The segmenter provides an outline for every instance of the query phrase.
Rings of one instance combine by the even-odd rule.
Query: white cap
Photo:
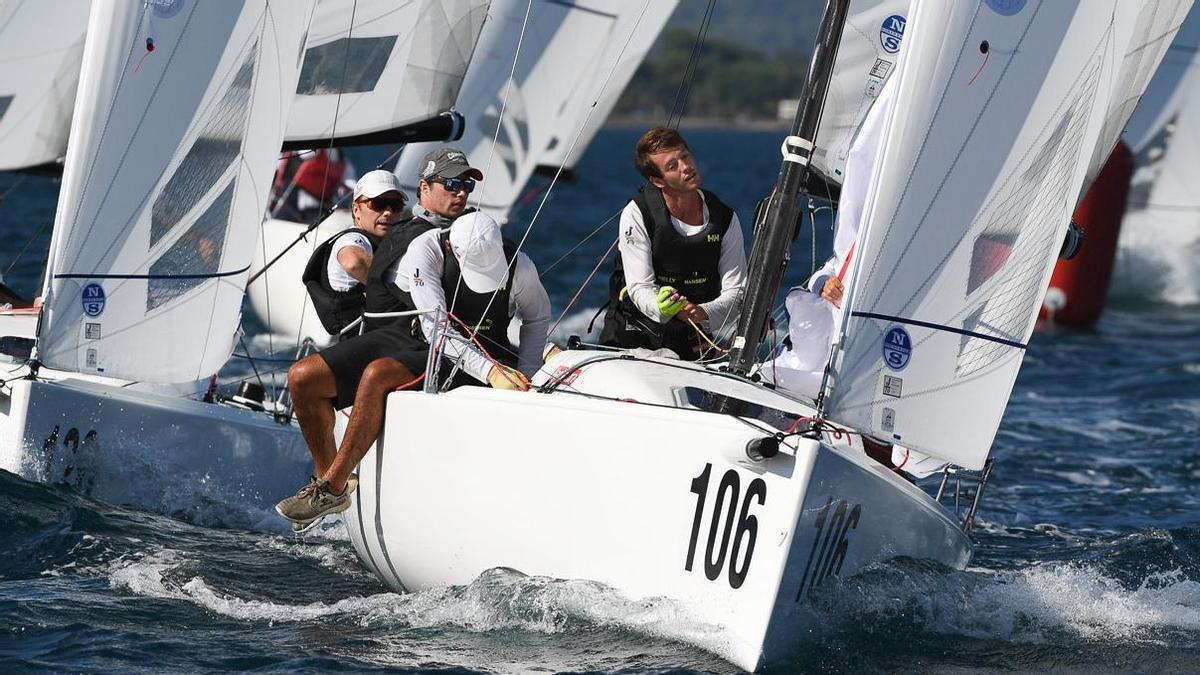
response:
[[[399,192],[403,197],[403,192],[398,177],[390,171],[382,170],[373,170],[362,176],[356,184],[354,191],[354,200],[377,197],[388,192]]]
[[[493,292],[504,283],[508,275],[508,263],[505,256],[500,227],[495,220],[481,212],[473,212],[457,218],[450,227],[449,241],[460,266],[463,280],[469,289],[477,293]]]

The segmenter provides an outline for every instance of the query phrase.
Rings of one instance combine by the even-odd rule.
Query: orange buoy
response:
[[[1040,313],[1041,318],[1060,325],[1075,326],[1089,326],[1099,318],[1108,292],[1122,218],[1125,211],[1130,180],[1133,172],[1132,153],[1122,140],[1115,146],[1104,166],[1074,214],[1073,220],[1081,227],[1085,236],[1082,247],[1072,259],[1057,261]]]

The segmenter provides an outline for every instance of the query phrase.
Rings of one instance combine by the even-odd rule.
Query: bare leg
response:
[[[345,488],[347,479],[379,435],[382,427],[384,407],[387,395],[398,387],[414,380],[416,376],[403,364],[393,358],[382,358],[371,362],[364,371],[357,390],[354,405],[342,443],[331,466],[319,476],[328,481],[330,490],[339,495]]]
[[[313,354],[290,366],[288,373],[288,382],[292,397],[295,415],[314,461],[316,476],[322,476],[334,461],[335,445],[333,432],[335,419],[336,380],[328,365],[321,356]]]

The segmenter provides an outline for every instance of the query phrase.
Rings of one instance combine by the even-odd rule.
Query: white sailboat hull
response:
[[[246,292],[251,309],[271,333],[302,341],[306,337],[311,337],[318,346],[328,345],[334,338],[323,328],[301,279],[305,267],[315,247],[336,233],[353,226],[350,211],[338,210],[270,267],[265,274],[247,287]],[[263,221],[259,242],[249,273],[254,275],[305,231],[307,224],[275,219]]]
[[[346,521],[357,554],[385,583],[398,590],[417,590],[450,584],[467,584],[489,568],[506,567],[531,575],[600,581],[626,597],[672,603],[682,618],[704,629],[682,636],[748,670],[783,660],[801,648],[814,618],[806,598],[832,575],[848,576],[873,563],[897,556],[930,559],[960,569],[970,560],[970,542],[953,518],[921,490],[856,449],[790,436],[774,458],[756,462],[745,456],[746,442],[767,435],[761,426],[724,414],[560,393],[517,393],[465,387],[442,395],[399,391],[388,398],[386,430],[359,467],[360,488]],[[699,384],[802,414],[796,402],[765,389],[700,370],[671,366],[677,386]],[[650,361],[625,368],[627,389],[646,403],[667,379]],[[603,389],[617,382],[598,372],[588,390]]]
[[[297,479],[310,471],[311,460],[297,426],[277,424],[265,413],[124,387],[117,381],[91,381],[70,377],[62,379],[14,380],[0,392],[0,468],[34,481],[68,484],[83,493],[111,503],[130,505],[170,514],[215,506],[217,518],[246,526],[275,524],[271,504],[292,490]]]

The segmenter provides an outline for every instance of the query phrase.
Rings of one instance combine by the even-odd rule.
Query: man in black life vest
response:
[[[416,385],[425,368],[428,347],[411,317],[369,321],[366,333],[333,346],[292,366],[289,375],[296,415],[314,460],[316,475],[308,485],[276,506],[278,512],[293,522],[293,531],[302,532],[326,515],[344,510],[356,485],[350,475],[382,429],[385,398],[393,389]],[[414,206],[411,219],[395,225],[376,250],[367,279],[367,312],[389,312],[425,309],[407,291],[395,286],[396,270],[413,242],[425,233],[440,237],[466,209],[467,197],[483,174],[469,165],[463,152],[445,147],[426,155],[418,181],[418,204]],[[473,313],[451,309],[467,325],[483,327],[496,312],[491,307],[500,306],[510,318],[509,302],[497,288],[507,283],[509,298],[517,285],[514,279],[498,279],[497,265],[480,263],[480,255],[494,263],[497,255],[506,274],[519,274],[522,267],[519,260],[509,267],[503,245],[497,252],[493,243],[471,252],[464,250],[454,257],[467,291],[489,298],[487,303],[472,302]],[[495,388],[527,390],[528,377],[515,369],[518,359],[501,347],[488,350],[499,362],[488,364],[485,380]],[[335,447],[333,432],[336,410],[352,404],[354,408],[340,447]],[[442,269],[422,270],[423,283],[441,285]],[[471,276],[483,266],[482,277],[496,281],[494,286],[480,285]],[[540,343],[544,343],[550,308],[547,299]],[[526,352],[524,330],[519,360],[523,366]],[[531,336],[529,348],[541,349],[535,336]],[[488,331],[480,329],[478,339],[487,343]]]
[[[384,236],[401,217],[406,200],[397,177],[389,171],[375,170],[366,174],[357,183],[351,208],[354,226],[337,233],[318,246],[308,261],[302,277],[322,325],[331,334],[336,335],[360,316],[365,306],[367,275],[375,250]]]
[[[637,141],[634,164],[648,183],[622,211],[618,244],[619,254],[610,283],[610,296],[601,343],[624,348],[669,348],[685,359],[695,360],[705,353],[708,345],[699,332],[719,333],[736,321],[746,277],[746,261],[740,224],[736,214],[712,193],[701,188],[702,175],[684,139],[675,129],[653,128]]]

